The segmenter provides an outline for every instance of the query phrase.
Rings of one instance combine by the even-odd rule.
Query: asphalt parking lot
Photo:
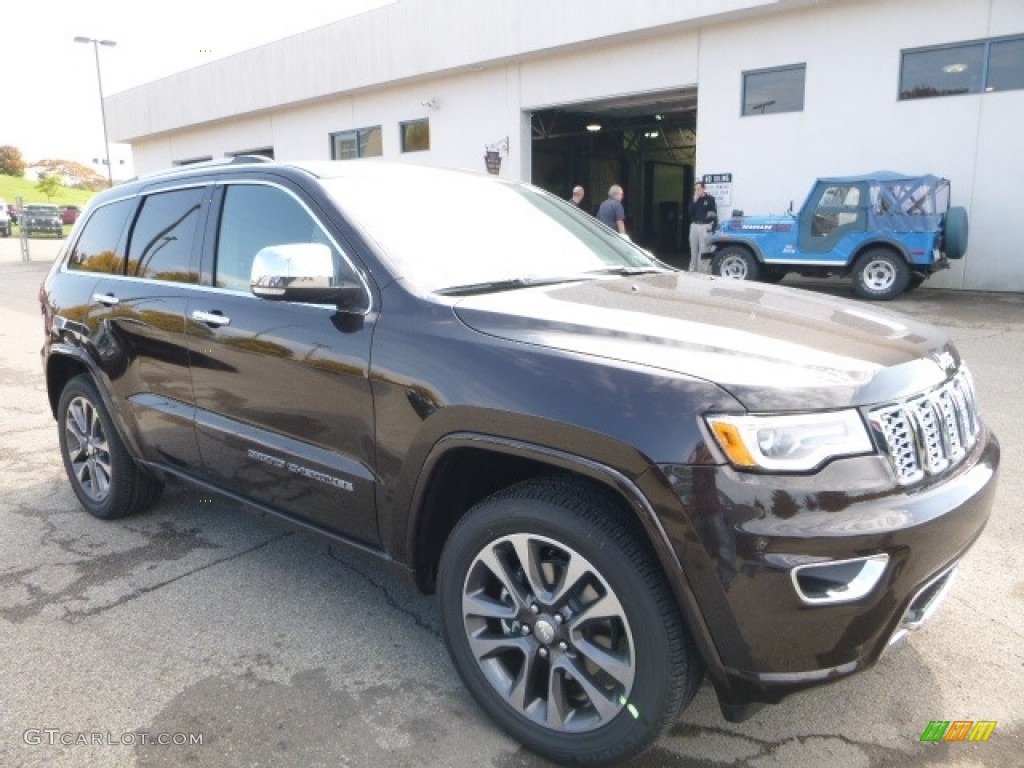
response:
[[[170,485],[160,504],[143,516],[106,524],[82,512],[65,479],[40,367],[41,326],[35,292],[62,241],[32,240],[32,261],[21,262],[17,238],[0,239],[0,605],[0,766],[344,766],[379,768],[394,766],[529,768],[548,765],[496,730],[462,689],[443,647],[434,604],[379,567],[246,512],[235,504],[184,486]],[[984,418],[995,428],[1003,447],[1001,481],[990,525],[965,560],[951,596],[933,621],[871,670],[838,684],[802,693],[740,725],[723,722],[710,686],[705,686],[668,735],[630,768],[685,766],[700,768],[1002,766],[1021,765],[1024,746],[1021,705],[1024,682],[1024,581],[1017,554],[1024,549],[1024,385],[1024,295],[919,289],[888,306],[946,327],[972,368]],[[987,742],[921,743],[921,734],[933,720],[984,720],[998,723]],[[808,289],[851,295],[845,283],[801,282]]]

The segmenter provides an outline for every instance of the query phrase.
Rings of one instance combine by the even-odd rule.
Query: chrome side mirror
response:
[[[362,288],[357,285],[336,280],[333,260],[330,248],[322,243],[297,243],[271,246],[261,249],[254,258],[251,271],[250,283],[253,294],[267,300],[304,302],[322,304],[335,304],[341,307],[348,306],[356,302],[362,294]]]

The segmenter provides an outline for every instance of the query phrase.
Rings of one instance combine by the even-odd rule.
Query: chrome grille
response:
[[[979,428],[973,385],[967,367],[963,367],[953,378],[936,388],[897,403],[874,408],[869,411],[869,420],[881,439],[899,483],[905,485],[915,483],[926,476],[940,473],[962,461],[977,439]]]

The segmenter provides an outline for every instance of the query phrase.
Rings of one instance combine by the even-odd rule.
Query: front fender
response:
[[[755,257],[759,262],[764,263],[765,259],[763,251],[760,245],[756,242],[747,238],[739,238],[730,236],[714,235],[709,242],[714,253],[726,247],[733,246],[743,247],[752,252]]]

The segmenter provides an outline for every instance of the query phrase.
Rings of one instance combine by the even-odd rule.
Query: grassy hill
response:
[[[47,200],[46,196],[35,188],[36,182],[25,179],[0,174],[0,198],[10,205],[14,203],[16,197],[21,196],[25,204],[32,203],[51,203],[59,205],[74,205],[83,206],[97,193],[87,190],[64,188],[51,200]]]

